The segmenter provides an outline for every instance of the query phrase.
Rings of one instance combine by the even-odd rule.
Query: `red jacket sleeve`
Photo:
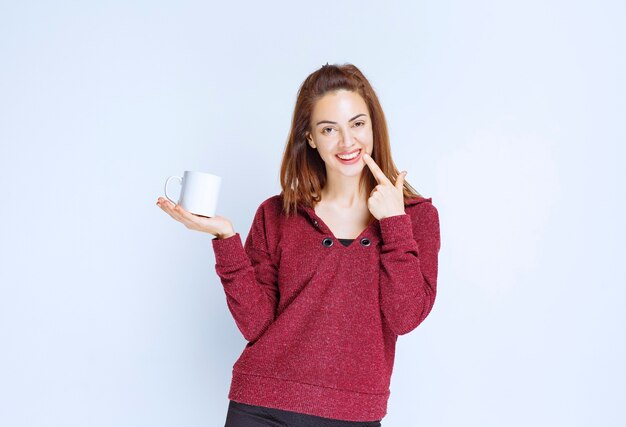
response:
[[[278,300],[277,265],[274,261],[268,245],[265,227],[265,213],[262,204],[257,210],[244,246],[238,233],[226,239],[213,238],[212,242],[216,262],[215,267],[224,289],[228,307],[239,329],[247,341],[255,341],[275,319],[276,309]]]
[[[432,203],[425,202],[407,210],[405,214],[383,218],[380,222],[382,240],[381,255],[380,297],[382,313],[391,330],[398,335],[403,335],[415,329],[429,314],[434,304],[438,271],[438,254],[440,247],[440,229],[438,212]]]

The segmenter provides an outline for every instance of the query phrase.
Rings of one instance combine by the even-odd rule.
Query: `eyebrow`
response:
[[[323,123],[336,124],[338,123],[336,122],[325,120],[322,121],[318,121],[320,122],[316,123],[316,126]],[[352,121],[361,116],[366,116],[366,114],[362,113],[360,114],[359,114],[350,119],[349,121]]]

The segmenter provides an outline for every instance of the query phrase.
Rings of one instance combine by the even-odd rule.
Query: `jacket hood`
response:
[[[404,204],[405,206],[409,206],[418,204],[426,202],[432,202],[432,198],[416,197],[412,197],[414,198],[409,198],[404,200]]]

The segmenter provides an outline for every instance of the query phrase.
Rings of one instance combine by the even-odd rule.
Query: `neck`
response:
[[[362,206],[367,200],[364,187],[359,188],[359,182],[360,176],[347,177],[342,175],[338,176],[328,175],[326,184],[321,192],[322,199],[325,202],[330,202],[342,208],[350,208]]]

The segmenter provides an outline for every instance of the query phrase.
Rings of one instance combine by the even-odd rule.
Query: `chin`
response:
[[[340,175],[348,177],[360,177],[362,174],[364,168],[363,167],[357,168],[355,167],[354,169],[347,171],[349,170],[339,170],[337,171]]]

